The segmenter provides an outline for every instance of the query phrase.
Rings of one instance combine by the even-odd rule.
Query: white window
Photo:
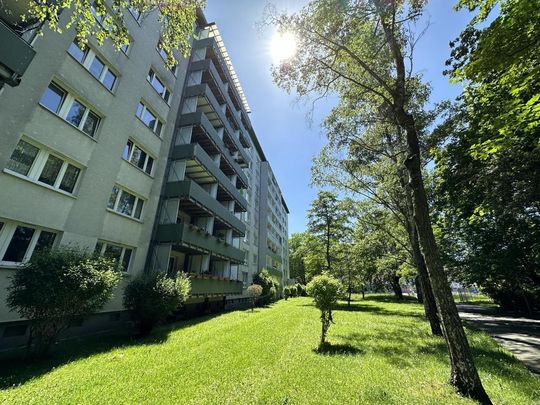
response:
[[[112,91],[117,81],[117,76],[103,60],[100,56],[99,58],[92,49],[88,47],[81,49],[75,40],[71,44],[67,52],[78,61],[99,81],[108,89]]]
[[[40,104],[88,135],[94,137],[100,122],[101,118],[83,103],[54,83],[51,82],[42,96]]]
[[[123,152],[123,159],[131,163],[148,174],[152,175],[154,164],[154,158],[152,157],[140,147],[131,140],[128,140]]]
[[[108,208],[128,217],[139,219],[141,218],[143,209],[144,201],[143,199],[138,197],[116,185],[115,185],[112,190],[107,206]]]
[[[34,252],[43,249],[48,249],[52,248],[56,239],[57,232],[30,225],[0,220],[0,262],[5,265],[19,264],[28,261]]]
[[[112,259],[116,260],[119,265],[121,270],[125,272],[129,271],[130,266],[133,256],[134,248],[120,245],[100,240],[98,240],[95,249],[95,253]]]
[[[152,111],[150,111],[146,105],[142,102],[140,102],[137,108],[136,115],[141,121],[157,135],[160,136],[163,124]]]
[[[158,93],[167,103],[169,102],[171,93],[163,83],[161,79],[160,79],[153,70],[154,69],[150,69],[149,74],[148,72],[147,80]]]
[[[47,150],[41,149],[24,140],[20,140],[17,146],[13,152],[6,166],[6,171],[25,177],[32,181],[37,182],[73,195],[82,169]]]

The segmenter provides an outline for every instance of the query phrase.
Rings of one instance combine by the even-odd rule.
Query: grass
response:
[[[462,302],[460,298],[459,294],[454,294],[454,299],[457,304],[467,304],[483,306],[488,307],[498,307],[498,305],[494,303],[493,299],[486,295],[480,294],[466,294],[466,300]]]
[[[353,302],[351,310],[343,302],[335,312],[335,324],[330,328],[329,339],[331,343],[322,353],[315,352],[320,330],[319,315],[309,298],[297,298],[276,303],[267,308],[232,312],[218,316],[201,318],[164,327],[145,340],[128,340],[118,337],[83,339],[66,343],[50,359],[28,364],[13,361],[0,364],[0,403],[13,404],[135,404],[468,404],[473,402],[457,395],[448,384],[449,369],[444,340],[430,336],[427,325],[422,318],[422,307],[411,301],[398,303],[388,296],[374,296]],[[484,384],[493,401],[498,404],[540,404],[540,380],[530,374],[519,362],[484,333],[468,330],[469,335]]]

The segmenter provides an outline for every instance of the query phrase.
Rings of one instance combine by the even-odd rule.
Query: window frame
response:
[[[99,55],[88,45],[85,46],[85,49],[81,49],[75,39],[68,47],[67,52],[71,57],[85,68],[92,77],[98,81],[108,90],[113,94],[118,84],[119,79],[119,75],[116,69],[112,68],[109,63],[103,56]],[[90,68],[96,59],[104,66],[99,76],[94,75]],[[78,60],[70,51],[72,45],[78,46],[76,47],[83,52],[83,56],[82,60]],[[107,73],[111,73],[115,77],[113,84],[110,88],[106,85],[104,81],[107,75]]]
[[[104,256],[108,245],[109,246],[120,247],[122,249],[120,257],[118,260],[118,267],[121,268],[123,273],[129,273],[132,266],[133,261],[136,248],[131,246],[126,245],[113,242],[105,241],[107,240],[98,239],[94,248],[94,253],[100,256]],[[123,265],[123,261],[127,250],[130,250],[131,252],[128,265],[125,268]],[[97,250],[98,244],[101,244],[101,248],[99,252]]]
[[[44,92],[38,103],[39,105],[60,118],[70,125],[94,140],[96,139],[96,135],[99,130],[103,117],[89,106],[88,103],[82,101],[62,86],[61,86],[54,81],[51,81],[47,87],[46,92],[51,84],[63,91],[65,95],[62,100],[59,107],[58,112],[52,110],[41,102],[41,98],[43,98]],[[67,120],[67,116],[73,105],[75,101],[86,108],[81,118],[81,120],[78,126]],[[97,124],[91,135],[84,130],[84,127],[91,112],[97,119]]]
[[[35,251],[39,239],[42,232],[49,232],[55,234],[55,238],[51,247],[54,248],[58,242],[60,233],[59,231],[44,227],[25,223],[0,219],[0,223],[4,223],[0,230],[0,267],[14,267],[23,266],[31,258]],[[34,230],[33,234],[24,253],[22,261],[18,262],[14,261],[4,261],[3,259],[16,231],[19,226],[30,228]]]
[[[147,105],[143,100],[140,100],[136,110],[135,116],[142,122],[144,126],[151,130],[156,136],[161,139],[163,128],[165,124],[161,119],[158,114],[157,114],[151,109]],[[145,112],[149,112],[154,117],[155,123],[154,128],[151,127],[144,122],[143,119]],[[140,106],[142,106],[140,117],[138,114]],[[159,125],[159,131],[157,130]]]
[[[112,189],[107,202],[107,210],[116,214],[141,222],[144,215],[146,202],[147,200],[117,184],[115,184]],[[135,198],[132,209],[132,213],[129,215],[125,213],[118,211],[118,207],[123,193],[126,193]],[[109,206],[111,198],[114,193],[115,187],[117,190],[116,196],[112,207]],[[136,216],[138,206],[140,201],[142,204],[139,217]]]
[[[19,141],[18,146],[20,142],[24,142],[38,149],[38,151],[26,175],[5,167],[4,172],[8,173],[39,185],[70,196],[75,196],[82,176],[83,167],[77,163],[69,159],[67,159],[55,152],[40,146],[23,137]],[[62,164],[52,185],[44,182],[40,180],[41,175],[50,156],[61,160]],[[71,192],[61,189],[60,186],[61,186],[69,166],[73,166],[79,170],[77,178]],[[11,160],[11,155],[8,161],[8,164]]]
[[[131,138],[129,138],[122,154],[122,159],[151,177],[153,177],[155,166],[156,158],[145,149],[146,148],[141,147],[139,143],[135,141]],[[135,148],[137,148],[146,154],[145,162],[144,163],[143,168],[141,168],[137,165],[131,161],[134,153]],[[129,143],[131,143],[131,147],[129,150],[127,158],[124,156],[125,148],[128,147]],[[148,166],[150,158],[152,161],[152,166],[150,172],[147,171]]]
[[[152,87],[169,106],[172,94],[169,88],[168,87],[152,67],[150,67],[149,72],[147,76],[147,82],[149,82]],[[158,81],[164,89],[163,93],[160,93],[154,84],[154,80]]]

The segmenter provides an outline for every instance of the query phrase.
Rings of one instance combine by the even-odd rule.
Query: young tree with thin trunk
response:
[[[408,174],[408,184],[412,193],[415,226],[439,313],[451,361],[451,382],[458,392],[484,403],[491,403],[479,377],[465,333],[442,264],[432,228],[428,202],[422,172],[422,160],[417,122],[419,118],[411,103],[415,83],[421,81],[420,76],[414,74],[412,63],[415,38],[414,24],[422,12],[424,1],[372,0],[315,0],[296,15],[274,15],[272,21],[281,31],[291,31],[297,38],[299,52],[291,59],[285,61],[274,69],[274,79],[278,85],[288,90],[294,90],[300,97],[314,92],[324,96],[329,92],[335,92],[339,95],[347,93],[351,88],[357,93],[356,104],[369,106],[393,125],[399,126],[403,131],[406,144],[406,153],[404,164]]]

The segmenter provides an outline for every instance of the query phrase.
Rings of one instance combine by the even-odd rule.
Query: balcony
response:
[[[192,134],[192,143],[196,143],[202,146],[208,153],[215,154],[221,154],[222,157],[220,167],[226,175],[235,174],[238,176],[237,185],[238,188],[248,188],[248,179],[244,172],[235,160],[228,149],[218,135],[215,129],[208,119],[205,113],[198,111],[199,112],[183,114],[180,120],[180,126],[194,126],[194,130]]]
[[[283,276],[283,275],[282,271],[273,268],[269,268],[267,267],[266,269],[270,275],[275,277],[279,279],[277,280],[281,280]]]
[[[20,82],[23,75],[27,69],[35,55],[35,51],[30,44],[23,39],[0,19],[0,83],[6,83],[12,86],[17,86]]]
[[[228,228],[233,229],[233,236],[245,236],[246,225],[231,212],[226,209],[223,205],[213,198],[201,187],[193,181],[189,180],[170,182],[166,184],[165,194],[166,198],[179,198],[183,201],[182,210],[193,216],[215,216],[216,221],[214,227],[217,230]]]
[[[191,285],[191,296],[221,295],[241,295],[243,290],[243,284],[241,281],[233,280],[221,279],[203,276],[198,276],[190,275]]]
[[[249,164],[250,160],[245,151],[240,138],[236,136],[236,133],[231,126],[221,106],[211,90],[208,84],[199,84],[187,87],[184,95],[186,98],[191,97],[198,97],[197,108],[200,111],[204,112],[214,127],[218,127],[223,126],[226,134],[230,140],[230,148],[239,152],[240,164],[246,166]]]
[[[247,211],[247,202],[240,192],[218,167],[217,165],[199,145],[195,144],[187,144],[185,145],[174,146],[172,154],[172,160],[186,160],[186,176],[200,184],[218,183],[218,189],[217,200],[222,201],[231,200],[235,200],[235,212]]]
[[[220,260],[229,260],[233,263],[238,264],[244,263],[245,259],[245,255],[244,251],[234,247],[222,240],[194,226],[183,223],[176,223],[172,224],[163,224],[159,225],[157,235],[158,243],[166,244],[173,243],[173,249],[186,253],[197,254],[209,254],[215,259]]]

